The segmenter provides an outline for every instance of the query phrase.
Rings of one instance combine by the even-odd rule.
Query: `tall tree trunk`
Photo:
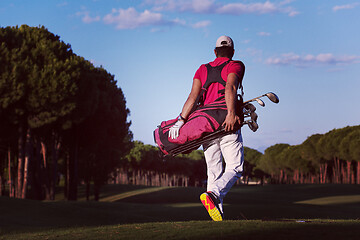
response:
[[[295,184],[301,183],[300,182],[300,171],[301,170],[298,169],[294,170],[293,180]]]
[[[322,164],[320,164],[320,183],[322,184],[326,184],[327,182],[327,168],[328,164],[326,163]]]
[[[64,194],[65,199],[68,199],[69,187],[69,160],[70,162],[69,157],[70,159],[69,154],[70,153],[67,153],[65,159],[65,166],[64,164],[65,170],[65,179],[64,177],[65,181]]]
[[[67,199],[71,201],[76,201],[77,199],[77,187],[78,177],[77,173],[78,157],[78,147],[76,133],[75,135],[74,144],[70,146],[70,152],[68,160],[68,192]]]
[[[358,161],[357,164],[357,184],[360,184],[360,161]]]
[[[33,173],[32,180],[33,178],[32,186],[36,195],[36,199],[38,200],[42,200],[44,199],[43,184],[43,178],[42,161],[41,163],[42,156],[41,147],[41,143],[40,139],[36,139],[36,143],[34,145],[35,149],[35,153],[33,157],[33,165],[32,169]]]
[[[32,152],[31,150],[32,148],[30,140],[31,136],[30,135],[30,129],[27,130],[25,145],[25,152],[24,171],[22,188],[22,193],[21,195],[23,199],[25,199],[27,195],[27,191],[29,176],[29,167],[32,156]]]
[[[50,189],[49,172],[49,167],[47,161],[47,150],[46,146],[44,142],[41,142],[41,152],[43,157],[42,161],[43,169],[43,177],[44,181],[45,199],[47,200],[51,200],[50,193]]]
[[[329,163],[325,163],[324,166],[324,178],[323,182],[326,183],[328,182],[327,172],[328,164]]]
[[[347,177],[346,170],[344,164],[341,163],[340,168],[341,173],[341,177],[340,180],[341,178],[341,183],[347,183]]]
[[[282,168],[280,171],[280,180],[279,178],[280,184],[283,184],[284,175],[284,171]]]
[[[8,186],[9,190],[9,197],[14,197],[14,189],[15,191],[13,184],[14,186],[13,181],[12,171],[11,162],[11,149],[9,145],[8,150],[8,182],[9,188]]]
[[[57,141],[55,134],[53,134],[52,139],[52,171],[50,185],[50,200],[55,200],[55,190],[58,179],[58,172],[57,165],[59,152],[60,146],[60,141]]]
[[[25,156],[24,165],[24,172],[22,188],[21,193],[21,198],[25,199],[27,194],[27,190],[28,178],[29,174],[28,176],[29,170],[28,172],[29,164],[29,156]]]
[[[347,161],[347,183],[350,184],[351,182],[351,161]]]
[[[334,158],[333,174],[333,182],[338,184],[339,183],[341,182],[340,178],[341,174],[340,167],[340,162],[339,158]]]
[[[320,164],[319,169],[319,173],[320,183],[323,184],[324,183],[323,180],[323,173],[324,175],[323,168],[323,164]]]
[[[22,196],[23,175],[24,171],[24,147],[25,149],[24,139],[23,126],[20,126],[19,129],[18,148],[18,163],[17,176],[17,180],[16,193],[15,193],[17,198],[21,198]]]

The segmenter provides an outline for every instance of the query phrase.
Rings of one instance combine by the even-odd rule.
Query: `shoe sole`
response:
[[[222,221],[223,219],[221,214],[210,197],[207,193],[204,193],[200,195],[200,199],[202,203],[206,209],[210,216],[214,221]]]

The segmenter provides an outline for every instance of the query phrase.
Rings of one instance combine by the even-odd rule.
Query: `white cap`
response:
[[[222,36],[218,38],[216,42],[216,47],[225,47],[225,46],[234,48],[233,40],[230,37],[226,36]]]

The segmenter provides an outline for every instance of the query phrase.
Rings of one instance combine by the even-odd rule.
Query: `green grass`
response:
[[[199,195],[205,190],[201,188],[154,188],[137,186],[111,185],[106,187],[100,202],[89,201],[67,202],[61,200],[61,195],[57,196],[58,201],[50,202],[42,202],[30,200],[11,199],[6,197],[0,197],[0,239],[141,239],[317,239],[359,239],[360,233],[360,186],[354,185],[282,185],[254,186],[242,186],[234,187],[225,199],[224,205],[226,221],[220,223],[209,221],[209,217],[199,201]],[[83,198],[80,188],[79,196]]]
[[[274,222],[276,221],[265,222],[258,220],[251,220],[247,221],[229,221],[219,222],[199,221],[177,222],[146,223],[142,224],[129,224],[94,227],[82,227],[61,229],[57,229],[23,233],[12,233],[1,239],[15,239],[19,240],[24,239],[105,239],[109,240],[116,239],[179,239],[244,239],[248,240],[255,239],[307,239],[358,239],[359,235],[359,223],[355,221],[322,221],[318,220],[310,222],[301,223],[293,221]]]

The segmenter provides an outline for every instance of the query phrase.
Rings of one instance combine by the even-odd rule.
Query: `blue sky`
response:
[[[247,127],[243,128],[244,145],[261,151],[277,143],[301,144],[308,136],[317,133],[325,133],[333,129],[359,124],[360,114],[358,103],[360,84],[360,2],[353,0],[304,1],[296,0],[273,0],[269,1],[257,0],[228,1],[212,0],[131,0],[99,0],[79,1],[59,0],[47,1],[43,0],[23,1],[0,1],[0,23],[2,27],[26,24],[32,26],[44,25],[50,31],[60,36],[63,41],[70,44],[75,53],[93,62],[97,66],[101,65],[115,76],[126,97],[127,105],[131,112],[132,130],[135,139],[153,145],[153,131],[160,122],[176,117],[180,112],[190,90],[194,73],[200,65],[214,59],[213,51],[216,39],[223,34],[233,37],[236,52],[234,58],[242,60],[247,67],[243,82],[246,100],[270,91],[276,92],[281,100],[276,106],[265,99],[266,108],[257,107],[259,130],[253,134]]]

